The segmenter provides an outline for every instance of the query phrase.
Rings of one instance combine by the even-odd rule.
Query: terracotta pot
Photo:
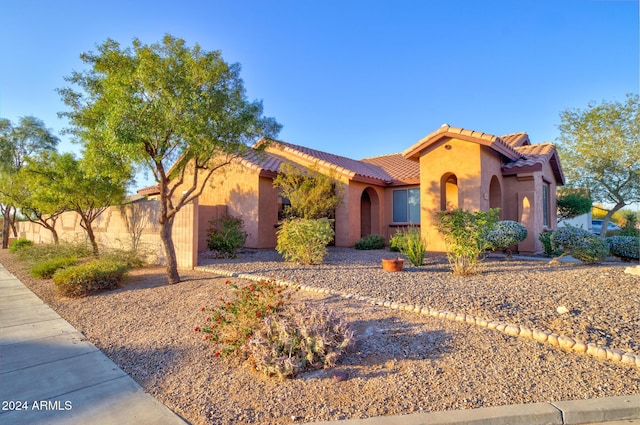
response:
[[[382,259],[382,266],[383,270],[388,271],[402,271],[404,262],[404,260],[400,258],[395,258],[393,259]]]

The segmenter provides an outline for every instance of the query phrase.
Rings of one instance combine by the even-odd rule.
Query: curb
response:
[[[572,425],[640,419],[640,395],[631,395],[596,399],[525,404],[452,411],[434,412],[408,415],[375,417],[364,419],[358,419],[309,423],[305,425],[422,425],[426,424],[435,425]]]
[[[640,369],[640,355],[590,343],[574,338],[533,328],[502,322],[498,322],[475,316],[433,309],[427,306],[405,304],[382,300],[364,296],[350,294],[339,291],[303,285],[285,280],[275,279],[277,283],[289,286],[297,286],[306,291],[340,296],[347,299],[353,299],[396,310],[407,311],[446,320],[463,322],[492,330],[496,330],[510,336],[519,337],[558,347],[568,352],[583,353],[602,360],[609,360]],[[274,280],[274,278],[250,274],[240,273],[204,266],[196,266],[194,270],[254,281],[259,280]]]

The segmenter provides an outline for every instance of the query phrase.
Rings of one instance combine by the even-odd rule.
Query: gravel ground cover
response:
[[[594,358],[474,326],[376,306],[353,300],[301,291],[294,297],[313,303],[326,303],[350,321],[358,339],[355,348],[332,369],[313,371],[285,381],[269,379],[232,360],[216,358],[214,348],[192,329],[205,319],[200,308],[228,295],[227,278],[196,271],[183,272],[183,283],[167,286],[163,268],[136,269],[120,289],[80,299],[59,297],[50,280],[33,280],[8,252],[0,250],[0,262],[152,394],[192,424],[283,424],[482,407],[520,403],[579,399],[640,393],[640,368]],[[568,265],[548,266],[545,262],[488,260],[479,276],[458,279],[449,272],[444,256],[430,256],[421,268],[407,267],[401,274],[380,271],[380,258],[392,256],[388,251],[363,251],[332,249],[325,265],[304,267],[284,263],[274,251],[244,251],[236,260],[216,260],[203,257],[201,262],[229,270],[298,279],[300,283],[401,302],[426,304],[432,307],[547,329],[625,350],[638,351],[640,281],[624,274],[620,264],[597,266]],[[556,307],[565,305],[570,313],[557,314]]]

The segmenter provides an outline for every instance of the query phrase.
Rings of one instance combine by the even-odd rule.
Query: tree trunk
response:
[[[621,209],[626,205],[624,202],[618,202],[612,209],[608,211],[606,215],[603,219],[602,228],[601,226],[600,235],[602,237],[606,237],[607,228],[613,214],[620,210]]]
[[[160,224],[161,227],[160,234],[165,250],[166,259],[167,263],[166,267],[168,280],[168,284],[175,284],[180,282],[180,278],[177,267],[177,261],[174,244],[172,238],[172,230],[174,221],[173,217],[163,220]]]
[[[90,222],[84,218],[82,218],[82,222],[83,220],[85,225],[85,230],[89,238],[92,248],[94,256],[98,257],[99,253],[99,250],[92,227]]]
[[[10,226],[9,222],[10,214],[9,210],[10,206],[6,206],[4,210],[3,211],[3,220],[2,243],[2,249],[7,249],[8,247],[8,243]]]
[[[17,208],[14,207],[13,209],[13,213],[12,213],[10,222],[11,228],[13,232],[14,237],[17,238],[18,236],[17,228],[16,223]]]

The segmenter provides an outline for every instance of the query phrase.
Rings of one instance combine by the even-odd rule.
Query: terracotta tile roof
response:
[[[564,176],[560,164],[557,150],[553,144],[549,143],[540,143],[542,144],[525,145],[514,148],[523,155],[523,158],[517,160],[503,165],[503,174],[514,174],[529,171],[540,171],[549,162],[554,172],[556,179],[560,185],[564,184]]]
[[[512,147],[516,148],[516,147],[531,144],[527,133],[523,132],[518,132],[500,136],[503,141]]]
[[[406,158],[417,160],[421,152],[428,147],[445,138],[456,138],[481,144],[487,146],[511,160],[517,160],[523,156],[518,152],[508,143],[500,137],[486,133],[450,126],[446,124],[435,131],[431,133],[401,153]],[[507,135],[510,139],[512,135]]]
[[[270,154],[276,154],[280,153],[298,158],[310,164],[317,163],[321,167],[334,170],[339,173],[353,180],[372,180],[381,184],[388,184],[393,181],[392,177],[381,168],[372,164],[333,154],[285,142],[273,140],[269,140],[265,151]],[[254,145],[254,147],[259,146],[266,141],[261,140]]]
[[[158,194],[160,193],[159,186],[158,184],[150,186],[137,190],[136,192],[140,195],[149,195]]]
[[[380,167],[383,170],[391,177],[394,183],[399,184],[419,184],[420,172],[420,164],[416,161],[406,159],[401,153],[394,153],[396,154],[391,154],[372,157],[362,159],[361,161],[370,164]]]

